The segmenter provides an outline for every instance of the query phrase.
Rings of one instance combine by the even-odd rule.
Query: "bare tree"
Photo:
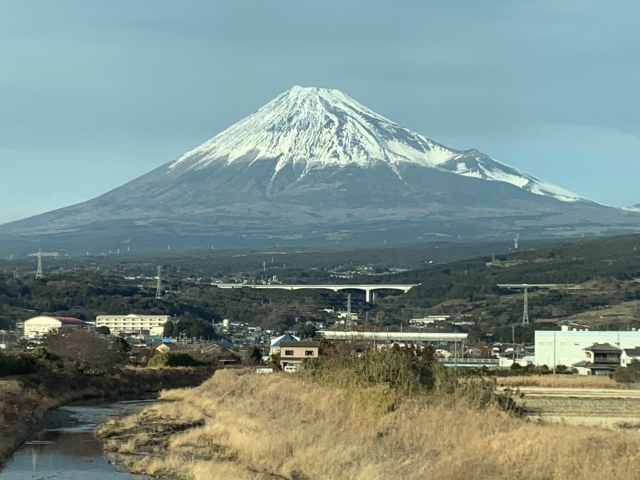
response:
[[[122,350],[115,345],[112,338],[101,336],[85,330],[73,330],[71,331],[61,331],[50,337],[48,344],[52,352],[64,359],[70,361],[77,363],[80,368],[101,369],[105,369],[113,366],[123,361],[124,357]]]

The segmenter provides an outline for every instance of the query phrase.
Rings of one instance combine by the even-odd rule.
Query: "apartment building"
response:
[[[127,333],[132,333],[155,336],[162,335],[165,324],[169,321],[171,317],[167,315],[142,315],[131,314],[127,315],[101,315],[96,317],[96,328],[104,327],[108,327],[112,334]]]

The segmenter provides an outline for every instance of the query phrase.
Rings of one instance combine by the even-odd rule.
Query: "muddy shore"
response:
[[[208,367],[161,369],[149,368],[127,368],[96,376],[61,373],[48,373],[0,378],[0,466],[18,448],[35,433],[64,420],[49,412],[59,407],[76,401],[96,399],[109,402],[137,398],[146,398],[165,389],[191,387],[199,385],[213,374],[214,368]]]

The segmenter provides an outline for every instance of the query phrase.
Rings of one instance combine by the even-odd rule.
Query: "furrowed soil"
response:
[[[617,382],[609,377],[589,376],[563,375],[519,375],[517,376],[500,377],[496,380],[499,386],[508,387],[531,387],[554,388],[572,388],[583,389],[587,388],[598,389],[625,389],[625,385]]]
[[[527,411],[528,415],[533,416],[548,422],[560,422],[577,425],[615,428],[640,429],[640,390],[631,390],[600,388],[557,388],[523,387],[518,390],[524,396],[517,400],[518,404]]]
[[[617,430],[533,421],[491,406],[485,409],[473,408],[463,400],[435,400],[426,395],[416,395],[395,403],[396,408],[388,409],[391,391],[385,384],[351,389],[312,383],[288,374],[259,375],[246,370],[221,370],[199,387],[162,392],[159,402],[130,417],[111,421],[97,429],[97,434],[104,439],[107,449],[126,455],[126,465],[134,472],[197,480],[214,479],[386,479],[393,478],[412,479],[435,478],[450,480],[513,478],[537,480],[584,480],[598,478],[617,480],[638,478],[637,466],[640,461],[640,434],[631,428]]]
[[[0,465],[16,449],[34,433],[39,430],[39,421],[45,412],[74,401],[92,399],[118,400],[124,398],[141,398],[168,388],[192,386],[198,385],[211,376],[213,368],[178,369],[125,368],[98,375],[88,375],[77,373],[51,372],[11,377],[0,379]]]

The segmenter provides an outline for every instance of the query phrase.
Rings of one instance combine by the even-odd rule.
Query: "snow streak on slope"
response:
[[[356,165],[366,167],[377,161],[385,161],[392,164],[404,161],[416,163],[425,166],[433,166],[452,157],[456,152],[403,128],[363,106],[338,90],[304,88],[296,86],[276,98],[254,113],[178,159],[174,164],[191,163],[193,168],[203,168],[214,162],[222,160],[229,163],[248,157],[256,159],[278,159],[277,171],[288,163],[304,163],[307,170],[316,167]]]
[[[536,194],[544,196],[550,196],[562,201],[571,202],[582,200],[579,196],[567,190],[522,172],[514,168],[501,163],[474,149],[460,153],[437,167],[461,175],[488,180],[506,182]]]
[[[228,165],[235,162],[255,162],[268,159],[277,161],[272,178],[286,165],[291,164],[299,179],[307,174],[310,170],[351,165],[367,168],[379,162],[385,163],[399,175],[397,167],[401,162],[453,172],[459,175],[509,183],[534,193],[566,201],[581,200],[578,196],[558,187],[544,182],[498,162],[474,150],[464,152],[448,148],[407,129],[377,114],[338,90],[299,87],[295,86],[277,97],[254,113],[178,159],[169,166],[169,171],[181,172],[204,169],[210,166]]]

